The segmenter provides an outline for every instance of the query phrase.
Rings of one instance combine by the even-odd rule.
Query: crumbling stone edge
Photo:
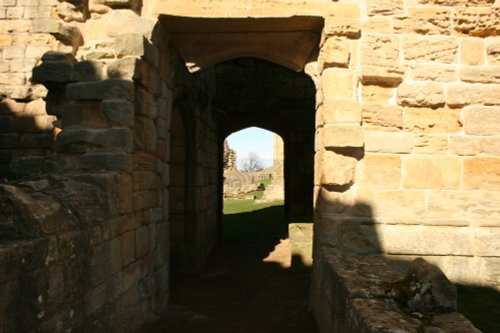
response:
[[[480,332],[468,319],[461,314],[452,310],[442,308],[433,313],[421,313],[402,306],[400,297],[401,293],[401,284],[409,280],[410,270],[407,276],[391,265],[387,259],[378,254],[362,255],[343,251],[330,245],[321,244],[315,253],[311,291],[311,307],[320,331],[333,333],[340,332],[362,333],[360,332],[406,332],[410,333],[433,332]],[[417,264],[421,264],[424,260],[419,258]],[[427,263],[425,265],[433,266]]]

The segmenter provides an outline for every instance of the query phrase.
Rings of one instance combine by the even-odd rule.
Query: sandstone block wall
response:
[[[496,208],[500,200],[497,182],[497,160],[500,152],[495,149],[500,139],[496,123],[499,102],[498,59],[494,49],[498,39],[498,5],[491,1],[462,2],[458,1],[385,1],[370,0],[356,2],[348,25],[358,33],[347,36],[346,29],[333,31],[328,28],[337,24],[335,19],[326,19],[325,37],[318,65],[322,82],[322,92],[318,101],[318,128],[316,194],[318,230],[326,236],[320,241],[358,251],[379,251],[400,259],[423,256],[440,266],[453,281],[499,287],[499,248],[493,240],[500,236]],[[349,229],[353,230],[348,237],[341,234]],[[477,274],[469,274],[472,268]]]

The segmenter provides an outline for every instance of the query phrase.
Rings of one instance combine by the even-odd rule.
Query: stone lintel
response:
[[[343,3],[300,1],[271,1],[256,3],[245,1],[224,1],[198,0],[196,1],[159,1],[155,4],[151,5],[148,11],[149,15],[154,16],[165,14],[181,16],[205,17],[220,18],[221,14],[225,17],[237,17],[241,18],[256,17],[262,17],[267,18],[271,16],[284,18],[299,15],[306,15],[322,17],[358,19],[360,15],[360,9],[357,4]]]
[[[255,57],[273,62],[296,71],[301,71],[313,54],[317,52],[324,23],[323,18],[310,16],[296,16],[285,18],[203,18],[181,17],[162,15],[159,19],[165,28],[171,35],[172,40],[179,51],[189,70],[193,72],[205,67],[228,60],[240,57]]]
[[[293,32],[302,31],[319,32],[323,29],[324,21],[322,17],[308,16],[276,17],[254,18],[255,17],[240,18],[212,18],[186,17],[166,15],[161,15],[159,19],[168,32],[175,33],[186,33],[201,34],[251,32]]]

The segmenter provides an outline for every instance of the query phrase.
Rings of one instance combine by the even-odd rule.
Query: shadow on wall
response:
[[[28,175],[36,174],[42,172],[44,157],[50,153],[54,136],[54,123],[57,119],[53,116],[48,115],[45,111],[45,103],[41,98],[30,102],[17,101],[6,98],[0,101],[0,179],[4,178],[8,179]]]
[[[338,318],[344,310],[345,317],[360,316],[367,315],[357,324],[367,329],[371,327],[383,327],[407,329],[411,328],[420,329],[424,326],[437,327],[452,332],[478,332],[457,311],[467,317],[478,328],[487,333],[500,332],[500,293],[495,289],[479,286],[453,285],[439,268],[420,258],[411,261],[395,259],[384,254],[377,227],[381,224],[375,220],[371,205],[363,203],[348,205],[330,199],[321,194],[318,198],[314,229],[314,260],[312,292],[312,307],[321,330],[339,332],[348,327],[337,318],[335,322],[320,312],[331,307]],[[346,307],[338,298],[347,295],[350,304]],[[395,310],[391,302],[398,304],[403,311]],[[332,295],[324,292],[325,288],[330,290],[335,289]],[[395,311],[399,311],[400,315],[394,316]],[[380,316],[381,311],[389,316]],[[347,290],[339,291],[339,287]]]
[[[78,61],[71,54],[54,51],[48,51],[41,57],[42,63],[34,68],[32,72],[32,83],[38,83],[44,85],[48,90],[45,98],[40,98],[30,101],[22,101],[5,98],[0,101],[0,177],[15,178],[26,176],[31,176],[45,172],[62,172],[65,166],[46,162],[45,157],[51,155],[53,151],[65,149],[64,147],[56,147],[56,137],[63,127],[69,130],[76,128],[91,128],[96,129],[109,127],[113,125],[128,125],[132,119],[126,114],[107,107],[102,113],[99,109],[99,102],[90,100],[97,98],[88,97],[89,101],[77,105],[69,103],[66,94],[66,86],[71,83],[80,82],[91,82],[102,81],[105,76],[103,64],[96,61]],[[121,66],[110,66],[108,77],[117,79],[127,74],[120,71]],[[92,95],[92,90],[88,89],[87,93]]]

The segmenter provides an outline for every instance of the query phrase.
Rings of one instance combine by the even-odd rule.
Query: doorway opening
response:
[[[315,96],[316,90],[310,77],[303,72],[296,72],[271,62],[253,58],[237,58],[214,66],[216,82],[216,93],[213,105],[218,114],[219,143],[222,150],[224,140],[231,134],[243,129],[253,126],[268,130],[278,135],[283,140],[282,153],[284,157],[282,171],[284,188],[285,218],[287,224],[295,222],[311,222],[313,209],[314,138],[315,132]],[[223,191],[223,168],[221,162],[220,171],[220,199]],[[222,222],[222,199],[219,203],[220,211],[220,219]]]
[[[180,116],[172,115],[171,148],[184,147],[184,155],[171,153],[171,191],[176,191],[175,184],[184,189],[176,199],[170,194],[171,200],[182,200],[184,219],[178,219],[181,236],[172,251],[179,249],[179,258],[185,261],[185,267],[194,266],[194,262],[214,248],[198,271],[178,279],[174,275],[171,286],[170,304],[205,316],[206,320],[199,324],[207,331],[234,331],[241,327],[249,327],[249,331],[276,332],[282,327],[291,332],[316,332],[308,310],[310,272],[308,266],[298,272],[291,265],[290,246],[282,242],[287,236],[289,223],[312,222],[315,119],[315,100],[316,90],[310,77],[273,63],[255,58],[237,58],[203,69],[192,75],[196,87],[203,89],[213,83],[206,95],[200,90],[186,89],[193,101],[184,104],[178,103]],[[270,131],[281,138],[283,197],[278,232],[270,239],[257,241],[225,240],[223,207],[224,169],[224,141],[231,134],[253,126]],[[215,249],[207,239],[212,240],[212,223],[217,223],[219,245]],[[179,170],[192,171],[192,176],[177,177],[174,159],[177,155]],[[199,323],[182,324],[178,331],[190,331],[185,328]],[[210,168],[213,156],[217,156],[217,169]],[[217,219],[208,214],[213,208],[218,210]],[[244,237],[253,238],[247,231]],[[175,131],[179,131],[176,145]],[[189,216],[188,212],[195,212],[196,216]],[[212,141],[213,132],[217,139]],[[178,223],[173,218],[170,223]],[[191,207],[184,206],[191,202]]]
[[[223,229],[222,236],[223,240],[248,240],[281,239],[287,236],[287,226],[284,212],[283,139],[278,135],[269,131],[255,127],[251,127],[231,134],[224,142],[223,203]]]

